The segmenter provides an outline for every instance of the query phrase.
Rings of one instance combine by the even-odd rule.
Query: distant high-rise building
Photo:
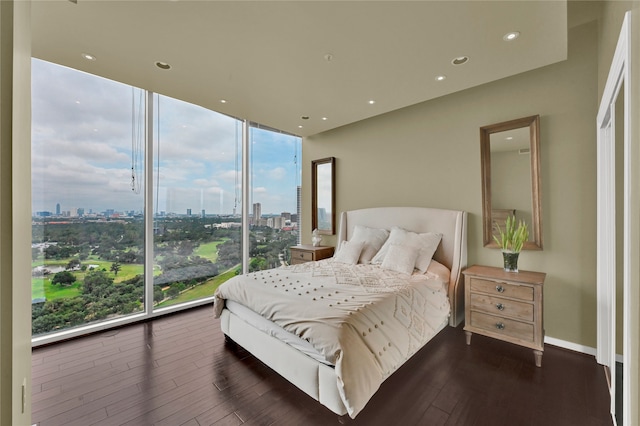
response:
[[[187,211],[187,216],[191,216],[192,214],[192,209],[188,208]]]
[[[275,229],[281,229],[283,226],[283,222],[284,222],[282,217],[274,217],[267,219],[267,226],[268,226]]]
[[[201,218],[203,218],[204,219],[206,215],[205,210],[206,209],[202,209],[201,212]]]
[[[61,212],[61,208],[60,203],[57,203],[56,206],[56,215],[58,215],[59,216]]]
[[[253,216],[252,214],[253,219],[253,223],[254,225],[258,225],[262,215],[261,214],[261,203],[254,203],[253,206]]]
[[[287,212],[282,212],[281,214],[281,218],[284,218],[282,219],[291,221],[291,213]]]

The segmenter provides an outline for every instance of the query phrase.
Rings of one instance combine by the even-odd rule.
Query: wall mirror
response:
[[[483,215],[483,242],[485,247],[499,248],[492,237],[498,233],[498,227],[504,229],[504,223],[508,215],[515,215],[517,221],[524,220],[529,227],[529,239],[522,248],[532,250],[539,250],[543,249],[542,236],[542,225],[539,144],[539,116],[537,115],[486,126],[480,128],[482,187]]]
[[[318,233],[328,235],[335,234],[335,157],[326,158],[312,161],[312,230],[318,229]]]

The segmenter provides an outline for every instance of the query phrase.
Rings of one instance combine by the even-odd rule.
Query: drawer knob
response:
[[[502,303],[498,303],[497,305],[496,303],[496,308],[501,311],[503,311],[505,307]]]
[[[503,323],[496,323],[495,325],[496,329],[500,330],[504,330],[505,326]]]
[[[500,292],[498,293],[503,293],[505,290],[505,288],[501,285],[497,285],[496,287],[496,291]]]

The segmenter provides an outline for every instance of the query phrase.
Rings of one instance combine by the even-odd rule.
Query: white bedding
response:
[[[447,324],[450,310],[447,294],[447,281],[432,273],[408,275],[384,269],[377,265],[349,265],[329,259],[238,276],[222,285],[216,292],[215,312],[218,317],[225,305],[225,299],[233,300],[247,307],[307,342],[323,357],[325,362],[335,365],[338,391],[350,416],[355,417],[378,388],[382,382]]]
[[[241,304],[233,300],[225,300],[225,307],[240,318],[253,327],[283,342],[284,342],[317,361],[327,365],[333,366],[333,364],[324,359],[323,355],[316,350],[309,342],[287,331],[283,328],[273,322],[268,320]]]

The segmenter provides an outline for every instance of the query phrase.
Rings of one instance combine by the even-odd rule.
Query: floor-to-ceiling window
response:
[[[155,97],[154,180],[154,298],[158,308],[211,297],[218,285],[241,271],[242,254],[241,249],[240,183],[241,179],[241,121],[198,106],[160,95]]]
[[[297,194],[300,186],[301,172],[299,160],[300,139],[295,136],[254,125],[250,133],[250,183],[251,205],[250,222],[251,226],[249,271],[275,268],[289,261],[289,248],[298,243],[299,227],[299,201]]]
[[[252,124],[251,143],[243,142],[242,121],[189,103],[43,61],[33,59],[32,189],[33,247],[32,309],[33,335],[40,342],[66,331],[78,334],[93,327],[119,324],[209,301],[218,285],[242,271],[243,247],[248,247],[250,258],[249,270],[277,267],[287,261],[288,247],[297,243],[300,179],[299,154],[301,138]],[[249,217],[242,217],[242,191],[249,191],[254,206],[249,206]],[[251,171],[242,170],[243,155],[251,155]],[[243,225],[250,229],[246,244],[243,240]],[[145,228],[151,242],[145,245]],[[152,124],[146,128],[148,114]]]
[[[32,329],[34,336],[138,312],[144,309],[142,274],[144,261],[143,207],[144,201],[140,187],[143,175],[141,159],[145,150],[132,126],[133,100],[139,97],[141,90],[122,84],[42,61],[33,60],[32,99],[32,214],[33,218],[32,265]]]

